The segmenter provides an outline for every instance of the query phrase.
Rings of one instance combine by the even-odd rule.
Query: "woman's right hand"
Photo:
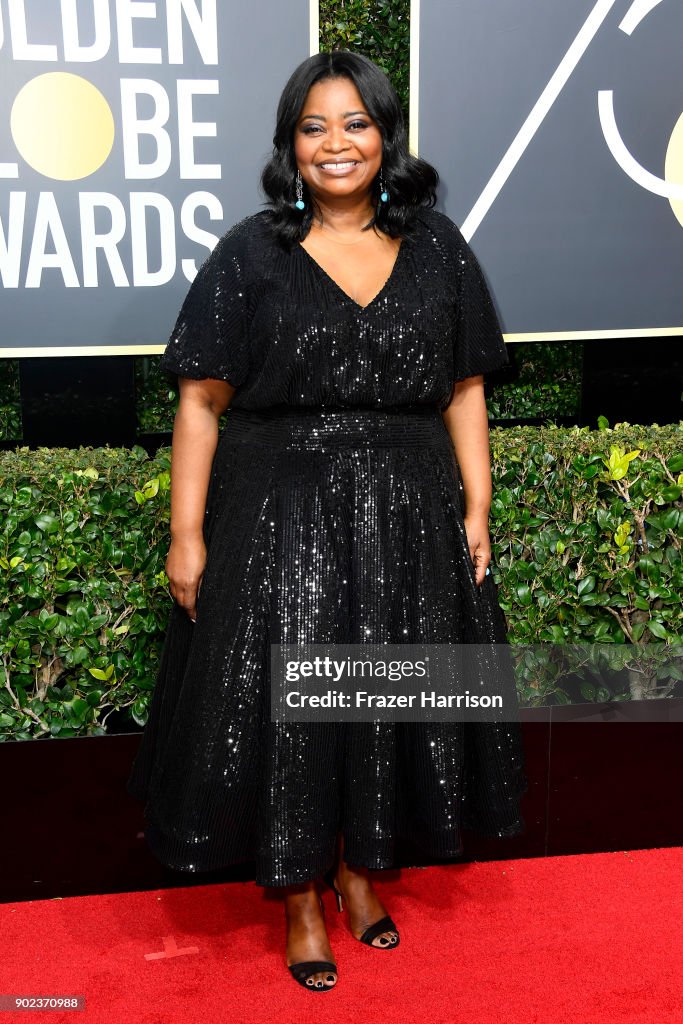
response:
[[[169,580],[169,588],[173,597],[188,614],[193,622],[196,620],[196,603],[206,562],[206,548],[203,535],[189,538],[172,538],[165,566],[166,574]]]

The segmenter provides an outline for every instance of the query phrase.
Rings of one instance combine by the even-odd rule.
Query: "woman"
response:
[[[481,270],[454,222],[433,210],[438,173],[408,152],[399,99],[383,72],[367,59],[346,51],[315,55],[296,68],[279,101],[273,155],[261,177],[271,207],[242,219],[223,236],[192,284],[161,364],[180,378],[180,399],[173,432],[170,548],[166,568],[174,601],[150,714],[128,789],[146,802],[146,837],[158,858],[173,868],[198,872],[254,858],[257,884],[282,887],[287,925],[286,963],[297,981],[316,992],[335,986],[337,969],[326,932],[317,882],[322,875],[348,909],[351,933],[375,949],[395,949],[399,931],[372,884],[369,871],[392,866],[396,839],[406,839],[438,859],[461,854],[463,825],[497,837],[524,831],[517,804],[526,787],[519,733],[512,723],[269,721],[270,644],[324,643],[506,643],[505,624],[488,564],[491,552],[487,523],[492,491],[483,374],[509,361]],[[227,424],[219,442],[217,420],[228,408]]]

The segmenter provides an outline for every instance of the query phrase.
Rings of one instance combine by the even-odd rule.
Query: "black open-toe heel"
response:
[[[393,949],[397,947],[400,941],[400,936],[397,928],[390,915],[386,915],[366,929],[358,940],[376,949]],[[343,897],[334,884],[334,877],[335,869],[332,868],[323,875],[325,881],[334,892],[339,913],[343,910]],[[374,944],[373,940],[386,931],[393,931],[396,935],[395,940],[387,940],[385,944],[380,946]]]
[[[288,969],[297,982],[307,989],[313,991],[326,991],[335,988],[338,980],[338,972],[336,964],[329,961],[321,960],[309,961],[298,962],[292,965],[288,965]],[[312,981],[312,975],[326,970],[329,974],[334,974],[335,980],[334,985],[327,985],[320,981],[316,984]],[[321,899],[320,902],[321,908],[324,917],[324,906]]]
[[[325,971],[335,975],[335,979],[338,978],[336,965],[328,961],[304,961],[289,966],[288,969],[296,980],[304,987],[312,991],[327,991],[336,987],[336,979],[334,985],[326,985],[320,980],[316,985],[312,980],[312,975],[318,972]],[[306,979],[310,979],[311,983],[309,985]]]

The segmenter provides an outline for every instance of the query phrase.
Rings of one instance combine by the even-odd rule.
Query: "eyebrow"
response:
[[[362,111],[357,111],[344,112],[341,117],[345,118],[357,114],[361,114],[365,116],[369,116],[366,111]],[[305,120],[309,118],[315,118],[325,121],[328,119],[324,116],[319,114],[310,114],[304,116],[301,120]]]

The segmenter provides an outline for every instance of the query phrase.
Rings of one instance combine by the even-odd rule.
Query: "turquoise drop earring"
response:
[[[297,198],[295,205],[297,209],[302,210],[305,208],[305,204],[303,200],[303,181],[299,170],[297,170],[296,185],[296,192]]]
[[[389,195],[387,191],[385,186],[383,177],[382,168],[380,168],[380,200],[385,203],[389,201]]]

